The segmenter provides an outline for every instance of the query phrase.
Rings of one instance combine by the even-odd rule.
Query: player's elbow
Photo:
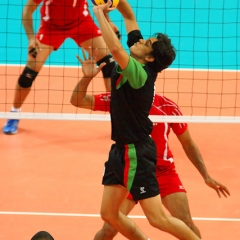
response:
[[[73,106],[80,108],[88,109],[90,110],[94,110],[94,106],[95,104],[93,95],[89,95],[83,94],[85,95],[74,93],[73,93],[71,97],[70,102]]]
[[[80,107],[81,104],[80,104],[79,100],[75,94],[74,93],[71,97],[70,102],[73,106],[78,107]]]

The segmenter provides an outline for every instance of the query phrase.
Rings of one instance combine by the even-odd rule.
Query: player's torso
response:
[[[49,23],[56,26],[62,27],[66,27],[75,23],[76,23],[82,19],[89,14],[87,1],[85,0],[44,0],[42,5],[41,8],[41,18],[44,22]]]
[[[143,140],[145,138],[151,133],[152,127],[152,123],[148,117],[149,110],[150,110],[153,99],[154,89],[154,79],[148,79],[144,85],[140,89],[135,89],[131,87],[128,81],[123,81],[123,84],[120,83],[121,87],[118,87],[119,81],[122,81],[121,78],[123,76],[115,72],[112,76],[111,108],[112,124],[112,134],[113,140],[118,141],[118,139],[123,139],[125,143],[132,143]]]
[[[169,148],[169,134],[171,130],[172,129],[175,133],[182,134],[185,130],[187,125],[186,124],[176,123],[167,123],[159,122],[157,123],[153,123],[153,129],[151,135],[156,145],[157,151],[157,165],[163,166],[167,166],[173,162],[173,155],[170,149]],[[160,115],[169,116],[178,115],[182,115],[179,108],[178,107],[175,103],[168,99],[160,95],[156,94],[154,100],[150,113],[150,115]]]
[[[168,136],[170,132],[170,125],[167,123],[153,123],[153,129],[151,135],[155,143],[157,150],[157,165],[166,166],[167,166],[173,162],[173,155],[170,149],[169,148],[169,141]]]

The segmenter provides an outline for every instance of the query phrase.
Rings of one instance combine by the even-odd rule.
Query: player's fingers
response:
[[[37,48],[30,48],[29,53],[29,54],[33,53],[36,49]]]
[[[224,188],[224,191],[230,196],[231,195],[229,190],[226,188]]]
[[[37,54],[36,48],[34,46],[32,49],[31,47],[28,53],[34,58],[36,58]]]
[[[97,55],[97,48],[95,48],[95,49],[90,46],[88,50],[88,55],[89,53],[88,58],[90,60],[95,60],[95,58]]]
[[[227,187],[220,183],[219,182],[215,181],[218,186],[218,188],[222,190],[230,196],[230,192]]]
[[[80,58],[78,54],[76,54],[77,59],[78,59],[81,64],[83,63],[82,59]]]
[[[84,61],[87,59],[86,54],[86,52],[84,48],[82,48],[82,53]]]
[[[222,190],[220,190],[222,194],[223,195],[225,195],[223,196],[227,198],[227,194]]]
[[[121,38],[121,35],[119,31],[116,31],[115,33],[120,41]]]
[[[226,195],[231,195],[229,193],[225,191],[225,189],[220,188],[221,193],[226,197],[228,196]]]
[[[98,48],[95,48],[92,53],[92,55],[95,59],[98,53]]]
[[[106,4],[108,8],[112,5],[112,1],[110,0],[108,0]]]
[[[99,72],[106,64],[104,61],[103,63],[101,63],[98,67]]]
[[[230,196],[230,192],[227,187],[223,186],[220,187]]]
[[[94,60],[94,56],[93,56],[90,54],[89,53],[88,60]]]
[[[221,198],[221,195],[219,189],[215,189],[217,193],[219,198]]]

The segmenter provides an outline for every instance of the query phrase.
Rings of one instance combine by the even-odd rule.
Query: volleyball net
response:
[[[165,96],[175,102],[180,108],[184,116],[149,116],[154,122],[203,122],[226,123],[240,123],[240,30],[240,4],[238,0],[198,1],[187,0],[183,1],[154,1],[132,0],[129,2],[134,11],[144,38],[149,38],[154,32],[162,32],[167,34],[171,39],[177,51],[176,59],[170,68],[159,74],[156,83],[156,93]],[[0,5],[3,10],[0,20],[1,25],[0,64],[0,118],[38,119],[59,120],[77,120],[106,121],[110,120],[109,114],[76,108],[70,104],[70,97],[75,86],[82,76],[82,71],[75,54],[81,55],[81,49],[69,38],[58,51],[52,53],[34,83],[31,91],[23,105],[21,113],[10,113],[13,100],[15,85],[26,63],[28,42],[21,21],[21,13],[24,6],[23,2],[17,3],[13,0],[2,0]],[[115,10],[110,14],[111,18],[118,27],[122,36],[121,41],[127,51],[127,38],[122,17]],[[88,94],[97,94],[105,91],[101,73],[94,78],[88,89]],[[39,24],[39,11],[37,10],[34,16],[34,26],[37,31]],[[89,1],[90,11],[92,6]]]

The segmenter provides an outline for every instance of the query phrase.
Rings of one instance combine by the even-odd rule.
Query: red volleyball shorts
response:
[[[57,50],[63,43],[67,38],[71,38],[72,39],[76,42],[78,46],[80,46],[82,42],[102,35],[99,29],[95,23],[90,15],[86,16],[84,19],[78,23],[68,28],[64,28],[56,27],[42,21],[39,29],[36,35],[36,38],[43,44],[54,47],[54,50]]]

